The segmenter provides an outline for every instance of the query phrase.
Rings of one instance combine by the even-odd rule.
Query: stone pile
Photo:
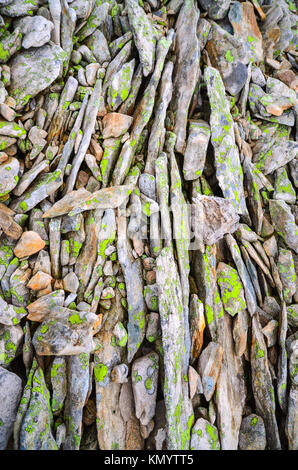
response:
[[[0,0],[0,449],[37,450],[167,450],[231,450],[298,449],[298,209],[296,195],[298,186],[297,139],[298,135],[297,18],[294,2],[287,0],[146,0]]]

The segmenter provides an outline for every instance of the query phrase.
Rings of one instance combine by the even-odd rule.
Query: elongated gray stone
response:
[[[42,370],[39,366],[34,373],[32,380],[32,386],[29,403],[20,430],[20,450],[57,450],[57,445],[53,435],[53,417],[50,406],[50,394],[45,382],[44,375]]]
[[[207,86],[207,90],[211,107],[210,128],[211,126],[211,141],[213,145],[215,154],[215,158],[216,176],[225,198],[230,199],[239,214],[246,214],[247,212],[244,195],[243,182],[243,174],[240,162],[238,149],[236,145],[233,125],[233,121],[225,95],[225,91],[223,83],[219,73],[214,67],[206,67],[204,77]]]
[[[258,315],[255,315],[252,320],[252,335],[251,356],[252,378],[252,385],[256,406],[257,413],[262,417],[265,425],[268,445],[270,449],[280,449],[281,446],[275,413],[275,394],[269,369],[267,354],[267,350],[259,322]]]
[[[189,133],[185,151],[184,155],[183,174],[185,180],[194,180],[198,178],[202,173],[204,168],[207,151],[210,135],[210,128],[208,123],[202,120],[196,121],[190,121],[189,126]]]
[[[1,422],[0,431],[0,449],[5,450],[9,439],[13,431],[13,428],[17,412],[17,408],[21,397],[22,389],[22,382],[20,378],[16,374],[12,373],[1,367],[0,368],[0,424]]]
[[[159,302],[159,307],[161,323],[164,358],[165,375],[164,382],[164,391],[166,411],[167,433],[167,448],[173,450],[189,449],[190,442],[190,432],[194,417],[192,410],[192,406],[188,394],[188,386],[183,373],[184,368],[185,342],[184,328],[185,328],[183,303],[182,290],[171,248],[164,248],[161,252],[157,259],[157,283],[160,289]],[[177,429],[177,421],[180,425]]]
[[[148,76],[152,72],[154,64],[156,39],[152,24],[147,17],[144,10],[139,4],[137,0],[126,0],[126,6],[128,13],[129,22],[131,26],[135,43],[138,50],[139,55],[141,63],[143,68],[143,72],[144,76]]]

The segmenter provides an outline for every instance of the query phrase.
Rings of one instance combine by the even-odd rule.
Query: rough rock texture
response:
[[[22,382],[20,378],[15,374],[4,369],[0,366],[0,396],[1,400],[0,409],[0,418],[1,422],[0,433],[0,449],[5,450],[9,439],[12,433],[17,411],[18,405],[21,397],[22,389]]]
[[[288,0],[0,0],[0,448],[20,450],[170,451],[223,450],[298,450],[298,382],[297,378],[298,276],[297,138],[298,134],[297,13],[295,2]]]

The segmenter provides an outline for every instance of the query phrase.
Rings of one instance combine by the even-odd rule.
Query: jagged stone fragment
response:
[[[193,198],[192,213],[192,225],[195,235],[204,242],[204,244],[212,245],[224,237],[225,234],[234,232],[238,228],[239,217],[232,202],[223,198],[220,198],[212,196],[199,195]]]
[[[145,356],[135,360],[132,366],[132,385],[135,403],[136,416],[144,426],[148,425],[155,414],[155,410],[157,390],[159,365],[158,360],[159,360],[158,353],[152,352]]]

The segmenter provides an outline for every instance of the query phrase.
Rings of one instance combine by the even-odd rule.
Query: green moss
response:
[[[107,374],[108,368],[107,370],[107,366],[101,363],[94,365],[94,372],[95,380],[98,382],[102,382],[105,378]]]

